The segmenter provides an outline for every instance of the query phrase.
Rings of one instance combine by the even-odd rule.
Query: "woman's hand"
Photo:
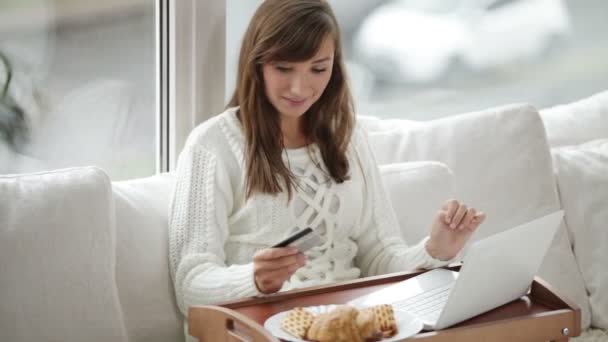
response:
[[[284,282],[290,278],[293,273],[305,264],[306,258],[304,254],[298,252],[297,248],[289,247],[282,248],[268,248],[260,250],[255,253],[253,258],[254,268],[254,275],[255,283],[260,292],[267,294],[276,292],[280,290]]]
[[[427,242],[426,247],[427,251],[432,257],[442,260],[448,260],[454,258],[463,247],[470,236],[486,218],[485,213],[469,207],[456,200],[448,200],[437,213],[433,222],[430,238]]]

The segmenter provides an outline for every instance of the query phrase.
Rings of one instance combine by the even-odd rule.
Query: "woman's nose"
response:
[[[302,75],[294,75],[292,79],[290,81],[290,92],[295,95],[299,95],[302,93],[306,86],[306,77]]]

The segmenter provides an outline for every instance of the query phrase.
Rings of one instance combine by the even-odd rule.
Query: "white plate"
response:
[[[396,322],[398,327],[398,334],[388,339],[381,340],[381,342],[387,342],[396,341],[410,337],[416,334],[422,330],[423,324],[417,317],[405,311],[394,310]],[[276,337],[287,341],[296,342],[307,342],[309,341],[299,339],[284,331],[281,327],[281,323],[289,311],[283,311],[272,316],[267,319],[264,324],[264,327]],[[304,309],[313,314],[318,315],[332,310],[338,305],[322,305],[316,306],[305,307]]]

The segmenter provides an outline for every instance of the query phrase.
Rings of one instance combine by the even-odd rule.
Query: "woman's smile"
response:
[[[304,105],[307,101],[307,99],[305,98],[298,98],[286,97],[282,97],[287,103],[289,105],[292,107],[298,107]]]

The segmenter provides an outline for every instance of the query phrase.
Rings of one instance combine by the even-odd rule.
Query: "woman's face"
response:
[[[332,39],[326,38],[315,56],[308,60],[301,62],[290,62],[276,61],[268,63],[263,66],[263,74],[265,85],[265,92],[267,97],[271,103],[283,117],[296,118],[302,115],[319,99],[326,87],[330,79],[332,71],[334,55],[334,44]]]

